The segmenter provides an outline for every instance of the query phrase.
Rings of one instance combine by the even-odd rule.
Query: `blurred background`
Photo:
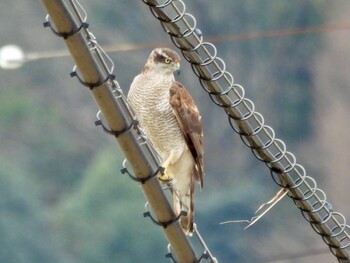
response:
[[[166,262],[167,242],[161,229],[143,217],[145,198],[139,186],[120,172],[123,157],[113,138],[94,127],[95,115],[98,109],[88,91],[76,80],[69,77],[73,64],[72,57],[34,59],[15,69],[0,69],[0,262],[13,263],[24,263]],[[225,39],[215,43],[220,57],[224,59],[236,82],[242,85],[260,113],[292,152],[325,192],[334,209],[350,218],[349,172],[350,86],[350,2],[346,0],[278,0],[220,0],[186,0],[187,11],[196,17],[199,28],[205,36]],[[307,262],[337,262],[321,239],[311,228],[289,198],[285,198],[267,215],[247,231],[244,224],[218,224],[228,220],[249,219],[260,204],[270,199],[278,189],[265,165],[256,160],[229,126],[226,115],[212,103],[185,61],[179,79],[189,88],[203,115],[206,152],[205,159],[206,171],[204,190],[196,193],[196,221],[199,229],[211,251],[220,262]],[[137,44],[148,46],[133,51],[108,53],[116,64],[115,75],[126,95],[133,77],[140,72],[153,46],[174,46],[142,1],[85,0],[80,2],[87,12],[90,29],[102,46],[113,46]],[[46,13],[39,1],[2,0],[0,4],[0,47],[10,44],[18,45],[28,57],[47,53],[56,54],[66,50],[64,42],[42,26]],[[226,36],[240,36],[255,32],[263,33],[254,38],[227,39]],[[288,34],[289,29],[306,29],[314,28],[303,34]],[[263,32],[285,32],[273,37]],[[341,25],[347,25],[347,29],[341,29]]]

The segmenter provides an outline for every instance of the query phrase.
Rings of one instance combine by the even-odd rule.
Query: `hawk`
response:
[[[163,182],[172,181],[173,189],[174,211],[177,216],[182,211],[188,212],[186,216],[181,217],[181,225],[187,235],[193,233],[194,209],[194,193],[195,183],[197,180],[202,190],[204,173],[203,166],[203,153],[204,155],[202,126],[200,113],[191,96],[184,86],[175,80],[174,76],[174,72],[179,70],[180,66],[180,56],[173,50],[166,48],[156,48],[151,52],[147,61],[141,73],[135,77],[130,87],[127,99],[148,139],[159,154],[164,172],[158,174],[159,180]]]

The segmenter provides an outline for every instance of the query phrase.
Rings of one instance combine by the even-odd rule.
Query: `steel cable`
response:
[[[334,212],[331,205],[327,201],[325,192],[317,187],[316,181],[306,174],[304,167],[298,163],[294,154],[288,151],[285,143],[280,139],[276,138],[273,128],[265,124],[264,116],[255,110],[255,105],[250,99],[246,98],[244,88],[240,85],[235,83],[232,74],[227,71],[225,61],[217,56],[217,48],[211,43],[205,42],[202,34],[198,27],[194,16],[186,12],[186,6],[183,0],[141,0],[150,8],[151,12],[160,22],[165,32],[169,34],[172,41],[176,47],[180,49],[185,59],[189,62],[194,73],[199,79],[200,84],[210,97],[212,101],[226,112],[230,126],[239,135],[246,146],[250,148],[255,157],[266,164],[274,181],[280,186],[289,190],[288,195],[301,211],[303,216],[311,225],[314,231],[320,235],[331,251],[337,258],[339,262],[350,262],[350,228],[346,223],[345,217],[338,212]]]

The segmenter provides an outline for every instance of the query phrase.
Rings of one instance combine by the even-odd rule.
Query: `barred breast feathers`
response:
[[[180,157],[181,154],[186,146],[183,136],[178,126],[177,120],[169,103],[169,91],[174,79],[173,75],[167,77],[157,74],[153,74],[141,73],[140,75],[136,76],[130,88],[128,96],[128,100],[132,107],[138,119],[148,138],[164,160],[166,159],[170,152],[172,150],[176,152],[176,156]]]

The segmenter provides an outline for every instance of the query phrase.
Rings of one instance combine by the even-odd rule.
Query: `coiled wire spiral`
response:
[[[346,219],[341,213],[333,211],[332,207],[327,201],[325,192],[317,187],[316,181],[311,177],[306,175],[306,172],[302,165],[298,164],[294,155],[288,151],[284,142],[276,137],[273,129],[265,123],[263,116],[255,110],[255,104],[245,96],[245,90],[241,85],[234,83],[234,78],[226,69],[225,61],[217,56],[217,48],[211,43],[204,41],[201,31],[197,29],[196,20],[194,16],[186,12],[186,6],[182,0],[141,0],[147,5],[154,16],[160,21],[163,28],[170,36],[175,46],[180,49],[184,57],[191,65],[193,71],[198,78],[202,87],[209,95],[212,101],[226,112],[230,126],[241,138],[245,145],[249,147],[256,158],[266,164],[274,181],[280,186],[289,190],[288,195],[300,210],[303,216],[311,225],[314,231],[318,233],[329,247],[331,251],[337,258],[339,262],[350,262],[350,227],[346,223]]]

